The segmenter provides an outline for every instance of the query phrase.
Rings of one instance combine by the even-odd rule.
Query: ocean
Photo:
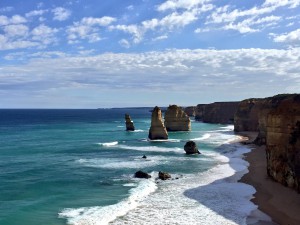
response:
[[[169,141],[149,141],[147,137],[151,121],[151,113],[148,108],[123,108],[121,109],[60,110],[11,110],[0,110],[0,225],[62,225],[66,224],[83,225],[127,224],[182,224],[246,224],[246,217],[257,208],[250,200],[255,192],[254,187],[236,182],[247,170],[248,163],[242,159],[242,154],[250,151],[249,147],[230,142],[241,138],[233,133],[233,126],[203,123],[192,120],[192,132],[169,132]],[[195,140],[202,155],[185,155],[183,148],[187,140]],[[130,114],[136,128],[135,132],[125,132],[124,113]],[[139,169],[152,175],[151,179],[137,179],[132,176]],[[158,170],[171,173],[172,179],[164,181],[158,180]],[[147,155],[147,159],[142,159],[143,155]]]

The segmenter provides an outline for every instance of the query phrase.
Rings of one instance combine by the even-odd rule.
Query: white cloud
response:
[[[0,12],[10,12],[14,10],[14,7],[8,6],[6,7],[4,7],[0,8]]]
[[[35,10],[31,11],[25,14],[26,17],[29,17],[40,16],[47,12],[49,10]]]
[[[55,35],[58,31],[58,29],[54,28],[52,28],[43,24],[40,25],[34,28],[31,32],[32,36],[32,40],[40,42],[43,45],[40,47],[43,47],[52,43],[56,42],[57,40],[55,36]]]
[[[169,51],[139,53],[119,54],[109,53],[93,56],[63,56],[58,59],[41,59],[31,60],[28,64],[15,67],[6,67],[2,68],[2,75],[15,74],[22,77],[23,82],[30,82],[35,79],[42,79],[45,84],[48,82],[53,86],[53,81],[59,82],[54,86],[67,88],[75,83],[79,85],[85,85],[110,89],[115,89],[120,83],[124,89],[133,88],[137,90],[171,90],[195,92],[202,90],[208,87],[212,88],[216,87],[225,93],[229,90],[237,89],[242,90],[248,90],[252,92],[260,90],[279,91],[284,92],[290,85],[294,81],[300,81],[300,53],[299,49],[279,50],[272,49],[268,50],[262,49],[213,50],[207,50],[201,49],[191,50],[187,49],[179,50],[174,49]],[[15,80],[11,78],[7,78],[9,83],[14,84]],[[270,85],[269,80],[274,80]]]
[[[61,7],[58,7],[52,10],[52,11],[54,14],[53,20],[63,21],[68,19],[71,15],[71,11],[65,8]]]
[[[10,50],[15,49],[26,48],[38,46],[38,43],[27,40],[18,39],[14,40],[10,40],[9,38],[5,36],[0,34],[0,50]]]
[[[120,45],[125,48],[129,48],[130,47],[130,43],[125,39],[121,39],[119,42]]]
[[[172,10],[181,9],[185,9],[189,10],[197,6],[202,5],[206,3],[211,2],[211,0],[168,0],[157,7],[157,10],[160,11]]]
[[[274,42],[281,42],[293,44],[293,43],[300,44],[300,29],[297,29],[288,33],[280,34],[282,35],[275,35],[274,40],[273,38]]]
[[[29,32],[29,28],[25,25],[21,24],[11,24],[13,25],[8,25],[3,28],[4,31],[6,36],[9,37],[23,36],[23,37],[27,36],[28,32]]]
[[[3,26],[13,24],[18,24],[25,23],[28,21],[25,18],[19,15],[13,15],[12,17],[8,17],[3,15],[0,15],[0,26]]]
[[[158,41],[163,40],[168,38],[168,35],[161,35],[163,36],[159,36],[155,38],[153,38],[153,41]]]
[[[85,17],[81,20],[81,24],[87,25],[90,26],[96,26],[94,25],[103,26],[107,26],[111,24],[112,22],[116,21],[116,18],[105,16],[100,18],[89,17]]]
[[[86,17],[82,18],[82,20],[78,22],[76,22],[71,26],[69,26],[67,30],[69,43],[78,43],[80,39],[86,39],[91,43],[99,41],[103,38],[100,37],[100,29],[101,27],[105,27],[116,21],[116,18],[105,16],[104,17],[98,18],[90,17]]]

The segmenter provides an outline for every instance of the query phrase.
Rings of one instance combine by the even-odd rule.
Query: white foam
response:
[[[121,126],[116,126],[119,128],[124,128],[126,126],[119,125]]]
[[[123,184],[123,186],[128,187],[136,187],[138,185],[135,183],[125,183],[127,184]]]
[[[135,208],[152,193],[158,188],[154,180],[155,179],[144,179],[139,182],[138,186],[130,190],[130,196],[122,201],[116,204],[102,207],[98,206],[92,207],[84,207],[76,209],[68,208],[59,213],[59,218],[67,218],[68,224],[77,225],[104,225],[109,223],[119,217],[123,216],[131,210]]]
[[[238,177],[234,175],[238,172],[244,174],[247,170],[247,163],[241,158],[241,154],[250,150],[246,148],[236,146],[238,151],[230,152],[225,156],[214,152],[208,152],[207,155],[213,158],[218,162],[217,166],[207,171],[202,173],[186,175],[182,178],[160,183],[160,189],[142,202],[141,206],[129,212],[123,218],[118,218],[110,224],[116,225],[127,224],[138,225],[136,224],[150,225],[154,224],[158,225],[169,224],[200,224],[213,225],[217,224],[238,225],[242,224],[246,225],[246,218],[252,211],[257,209],[256,205],[249,201],[255,192],[254,187],[241,183],[237,183]]]
[[[191,139],[189,140],[196,141],[205,140],[209,138],[210,138],[211,134],[204,134],[204,135],[198,138]]]
[[[85,159],[80,159],[76,161],[78,163],[86,167],[99,168],[117,169],[126,168],[142,168],[154,166],[158,164],[162,164],[166,162],[166,158],[157,156],[153,156],[150,158],[149,156],[146,160],[141,157],[139,158],[118,159],[105,159],[101,158]]]
[[[132,132],[146,132],[144,130],[138,129],[139,130],[135,130]]]
[[[98,143],[99,145],[107,147],[118,145],[118,141],[114,141],[112,142],[102,143]]]
[[[158,147],[156,146],[133,146],[123,145],[119,145],[118,148],[129,150],[141,151],[146,152],[171,152],[180,153],[184,153],[183,149],[175,147],[175,148]]]

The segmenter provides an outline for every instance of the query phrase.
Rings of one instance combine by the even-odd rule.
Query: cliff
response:
[[[166,129],[163,123],[162,117],[162,113],[159,107],[156,106],[153,110],[152,113],[151,122],[151,126],[149,130],[149,136],[148,134],[149,139],[153,140],[160,139],[168,139],[168,134]]]
[[[185,109],[184,110],[187,115],[191,117],[195,117],[196,111],[196,106],[188,106],[190,107],[185,107]]]
[[[258,131],[259,122],[258,121],[259,117],[259,113],[261,109],[263,106],[263,99],[251,98],[253,99],[247,99],[242,101],[238,104],[238,108],[234,116],[234,129],[236,132],[245,131]]]
[[[165,113],[165,121],[164,123],[167,130],[168,131],[187,131],[191,130],[191,122],[189,116],[184,112],[182,108],[177,106],[178,105],[170,105]]]
[[[125,118],[126,128],[127,131],[134,131],[135,129],[133,122],[128,114],[125,114]]]
[[[295,189],[300,192],[300,94],[283,94],[261,99],[248,99],[241,102],[235,115],[235,131],[258,131],[258,135],[254,143],[260,145],[266,145],[267,171],[268,175],[278,182],[284,185]]]
[[[267,102],[272,104],[266,120],[266,143],[267,165],[267,171],[269,176],[286,186],[293,188],[300,192],[300,95],[282,95],[280,96],[275,96],[274,99],[267,99]]]
[[[233,123],[234,119],[234,116],[237,110],[239,102],[214,102],[216,103],[206,104],[201,104],[197,105],[196,115],[195,119],[198,120],[202,120],[203,122],[210,123],[215,123],[228,124]]]
[[[206,104],[199,104],[196,106],[195,113],[195,120],[200,121],[202,121],[204,112],[204,108]]]

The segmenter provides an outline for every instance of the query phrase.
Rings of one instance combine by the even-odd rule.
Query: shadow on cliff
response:
[[[245,218],[249,215],[251,211],[257,209],[257,206],[253,204],[250,200],[255,192],[255,190],[252,186],[242,183],[237,182],[247,171],[248,163],[241,158],[241,154],[249,152],[249,148],[237,143],[225,144],[217,148],[221,151],[221,155],[228,157],[227,161],[222,162],[210,171],[206,176],[210,176],[209,180],[217,179],[211,183],[184,191],[184,195],[189,198],[197,201],[222,217],[238,224],[246,224]]]

